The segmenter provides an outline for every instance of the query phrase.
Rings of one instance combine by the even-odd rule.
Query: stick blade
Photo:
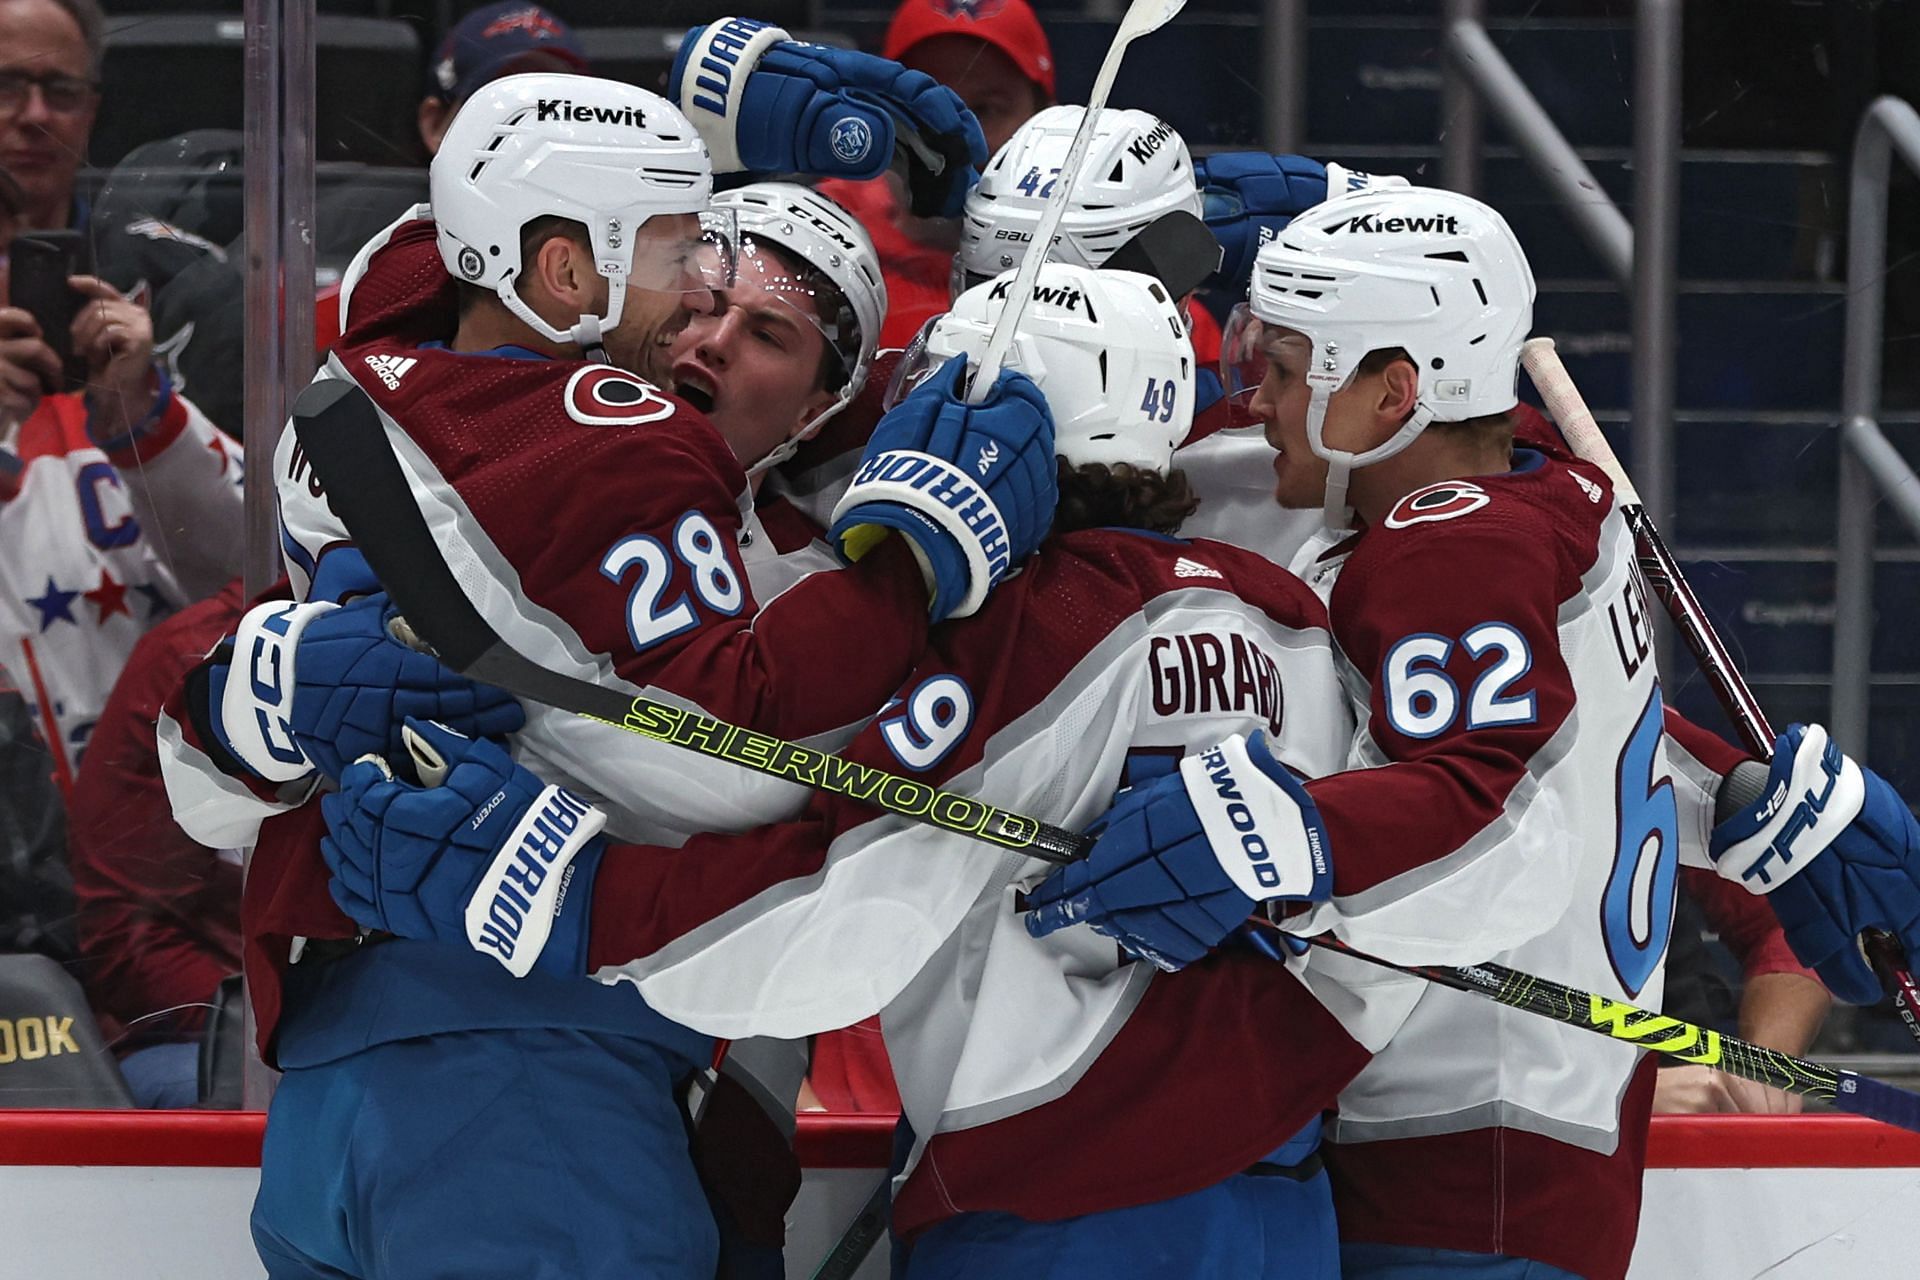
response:
[[[1114,251],[1103,264],[1103,268],[1137,272],[1155,277],[1175,300],[1195,290],[1218,270],[1224,251],[1201,219],[1188,210],[1174,210],[1154,220]]]
[[[1133,0],[1122,21],[1116,36],[1128,40],[1154,31],[1165,25],[1181,12],[1187,0]]]

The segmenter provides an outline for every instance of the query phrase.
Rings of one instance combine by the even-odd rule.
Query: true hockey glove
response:
[[[1139,957],[1171,972],[1200,959],[1246,922],[1257,903],[1274,900],[1324,901],[1332,895],[1331,864],[1317,809],[1304,787],[1271,753],[1263,734],[1234,738],[1181,762],[1179,770],[1128,790],[1089,830],[1097,839],[1087,858],[1058,869],[1028,895],[1028,932],[1038,938],[1072,925],[1085,923]]]
[[[1890,784],[1839,751],[1821,726],[1792,725],[1776,739],[1774,757],[1759,798],[1717,823],[1708,846],[1719,874],[1767,896],[1794,951],[1839,998],[1858,1005],[1878,1002],[1883,992],[1856,940],[1867,929],[1883,929],[1895,935],[1911,955],[1920,955],[1920,825]],[[1758,772],[1759,764],[1740,766]]]
[[[1368,174],[1298,156],[1253,152],[1219,154],[1194,161],[1195,179],[1203,194],[1203,218],[1225,252],[1214,285],[1239,297],[1247,291],[1257,251],[1290,223],[1293,217],[1332,196],[1361,190],[1408,186],[1404,178]]]
[[[231,663],[208,667],[212,727],[229,755],[257,776],[274,783],[300,779],[315,769],[337,780],[350,762],[367,753],[402,759],[401,724],[408,715],[431,718],[477,736],[505,736],[525,723],[521,706],[507,693],[472,681],[395,639],[389,631],[396,612],[384,592],[345,604],[272,602],[256,606],[244,616],[233,639]]]
[[[410,718],[405,724],[410,752],[422,777],[441,779],[437,785],[418,786],[399,779],[377,758],[353,764],[343,776],[341,790],[321,799],[328,832],[321,845],[335,902],[360,925],[408,938],[459,943],[494,957],[518,978],[538,964],[546,971],[579,976],[585,972],[593,881],[605,849],[605,815],[564,788],[546,785],[493,742],[465,737],[440,725]]]
[[[908,537],[929,580],[932,620],[968,616],[978,609],[992,587],[1036,548],[1051,525],[1058,499],[1053,418],[1044,397],[1032,380],[1014,370],[1003,371],[987,399],[976,406],[966,403],[967,360],[957,355],[887,413],[871,434],[861,466],[834,510],[828,540],[848,561],[858,560],[891,529]]]
[[[792,173],[858,179],[877,177],[899,156],[905,160],[911,208],[915,215],[957,217],[989,154],[976,117],[954,92],[922,73],[870,54],[792,41],[784,29],[749,19],[726,18],[688,32],[669,75],[667,96],[692,120],[711,154],[715,172]]]

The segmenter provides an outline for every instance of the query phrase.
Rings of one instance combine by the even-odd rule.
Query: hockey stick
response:
[[[1187,0],[1132,0],[1100,65],[1084,115],[1055,180],[1053,193],[1033,234],[969,389],[968,402],[979,403],[991,390],[1004,365],[1023,313],[1032,299],[1040,268],[1050,254],[1053,239],[1067,208],[1093,134],[1093,124],[1107,100],[1125,52],[1132,41],[1165,25],[1180,12]]]
[[[891,1174],[884,1174],[858,1212],[812,1274],[809,1280],[850,1280],[887,1230],[890,1208]]]
[[[357,548],[409,620],[410,626],[449,666],[525,698],[591,718],[658,741],[864,801],[881,809],[1057,864],[1085,855],[1094,840],[1050,824],[643,697],[637,698],[543,668],[510,648],[467,599],[421,515],[407,478],[389,444],[380,411],[357,385],[344,378],[310,384],[294,402],[293,428],[333,511],[348,527]],[[1701,1044],[1712,1044],[1722,1069],[1762,1083],[1813,1093],[1831,1084],[1836,1106],[1920,1132],[1920,1097],[1880,1082],[1784,1056],[1694,1026],[1494,965],[1459,968],[1407,968],[1353,951],[1357,957],[1636,1043],[1643,1048],[1698,1062]],[[1557,1001],[1537,1004],[1530,996],[1537,988]]]
[[[1556,352],[1551,338],[1535,337],[1522,344],[1522,363],[1574,454],[1601,468],[1612,481],[1628,526],[1635,538],[1641,574],[1663,604],[1750,752],[1764,762],[1772,759],[1774,735],[1765,715],[1703,610],[1626,474]],[[1862,935],[1862,951],[1890,985],[1896,1008],[1910,1033],[1920,1041],[1920,993],[1897,940],[1880,930],[1870,930]],[[1739,784],[1754,791],[1747,802],[1757,798],[1765,777]]]
[[[1707,1065],[1741,1078],[1830,1103],[1837,1109],[1870,1118],[1920,1133],[1920,1095],[1855,1072],[1796,1057],[1639,1007],[1490,963],[1461,967],[1402,965],[1365,953],[1324,934],[1305,939],[1312,944],[1453,989],[1487,997],[1502,1004],[1693,1064]]]
[[[292,414],[294,431],[335,515],[345,523],[358,548],[417,636],[449,667],[513,694],[613,725],[643,737],[720,759],[764,774],[866,802],[882,810],[1055,863],[1071,861],[1091,848],[1092,839],[979,801],[644,696],[635,696],[546,669],[511,648],[474,607],[438,549],[389,441],[379,408],[350,379],[311,383],[296,399]]]

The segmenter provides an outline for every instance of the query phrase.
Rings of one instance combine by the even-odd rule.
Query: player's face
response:
[[[672,385],[677,394],[704,410],[744,465],[757,461],[813,420],[835,397],[822,386],[823,361],[829,360],[827,340],[809,314],[814,302],[810,286],[798,278],[775,253],[743,251],[734,285],[718,293],[714,312],[692,318],[672,346]]]
[[[664,387],[669,384],[672,362],[671,346],[692,318],[712,312],[716,301],[708,285],[715,267],[702,247],[702,228],[697,215],[657,215],[646,220],[634,237],[633,264],[619,324],[605,336],[605,351],[610,362]]]
[[[1308,338],[1295,332],[1269,326],[1262,348],[1266,358],[1266,372],[1255,392],[1249,408],[1265,424],[1264,437],[1274,450],[1275,500],[1286,509],[1316,509],[1323,504],[1327,463],[1310,449],[1305,425],[1309,398],[1305,375],[1312,350]]]

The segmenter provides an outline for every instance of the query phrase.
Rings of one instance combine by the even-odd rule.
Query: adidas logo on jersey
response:
[[[370,355],[364,358],[367,365],[389,390],[397,390],[403,377],[417,362],[416,358],[388,355]]]
[[[1604,493],[1598,485],[1570,469],[1568,473],[1575,481],[1586,495],[1590,502],[1596,504],[1601,503]]]
[[[1173,575],[1177,578],[1210,578],[1224,580],[1224,575],[1210,567],[1185,557],[1181,557],[1176,560]]]

